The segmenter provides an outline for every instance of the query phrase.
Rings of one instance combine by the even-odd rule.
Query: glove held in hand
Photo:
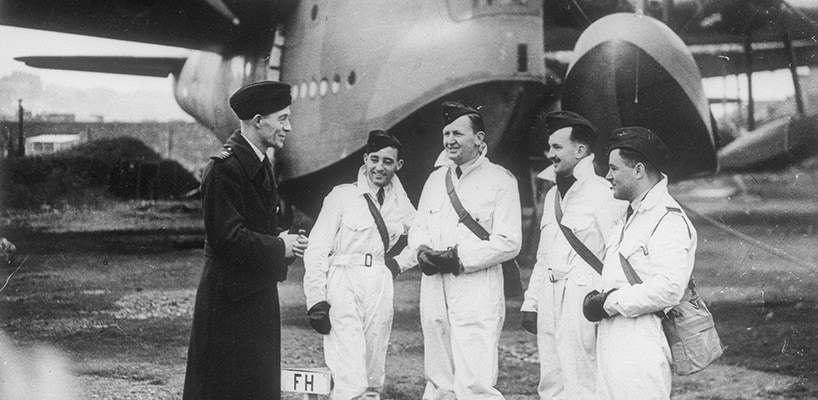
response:
[[[331,325],[329,316],[330,304],[325,301],[321,301],[312,306],[307,313],[310,325],[315,331],[323,335],[325,335],[329,333],[331,329]]]
[[[456,247],[454,247],[444,251],[430,251],[426,252],[429,261],[437,267],[441,273],[450,273],[457,276],[460,272],[460,262]]]
[[[602,320],[602,319],[610,317],[604,309],[605,299],[617,289],[614,289],[608,292],[600,292],[596,290],[589,292],[584,299],[583,304],[583,313],[586,319],[591,322],[597,322]]]
[[[521,324],[524,329],[528,332],[532,334],[537,334],[537,312],[523,311],[522,314],[522,319]]]
[[[440,272],[439,268],[430,261],[427,254],[432,251],[428,246],[422,245],[418,247],[418,263],[421,270],[425,275],[430,276],[436,274]]]

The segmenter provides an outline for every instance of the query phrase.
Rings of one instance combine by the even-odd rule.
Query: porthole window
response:
[[[339,74],[335,74],[333,78],[333,80],[331,84],[331,89],[334,94],[336,94],[339,92],[341,84],[341,78]]]
[[[307,95],[308,86],[306,82],[302,82],[300,86],[299,90],[301,97],[301,98],[305,98]]]
[[[319,86],[319,93],[322,97],[326,95],[327,93],[329,84],[326,78],[324,78],[320,81]]]
[[[312,81],[310,84],[309,89],[309,95],[312,99],[313,96],[314,98],[317,93],[318,89],[318,85],[316,81]]]
[[[355,85],[357,78],[355,71],[354,70],[350,72],[348,77],[347,80],[347,85],[350,87],[354,85]]]
[[[312,21],[315,21],[317,19],[318,11],[318,5],[313,5],[312,9],[311,10],[311,17]]]

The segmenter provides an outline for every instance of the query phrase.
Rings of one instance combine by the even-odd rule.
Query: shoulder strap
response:
[[[383,243],[384,247],[384,254],[388,253],[389,241],[388,231],[384,221],[379,211],[374,202],[369,194],[364,194],[364,198],[366,199],[369,210],[372,215],[374,219]]]
[[[620,262],[627,280],[632,285],[643,283],[641,279],[625,256],[620,252],[619,254]],[[662,221],[669,213],[673,212],[678,213],[683,215],[680,209],[673,207],[666,207],[667,211],[659,220],[651,232],[651,237],[655,233]],[[691,277],[688,286],[692,289],[694,285]],[[690,229],[687,225],[687,221],[685,220],[689,235],[691,235]]]
[[[555,191],[555,215],[560,229],[563,233],[569,243],[579,256],[594,269],[597,273],[602,274],[603,264],[584,244],[580,239],[576,237],[572,230],[561,224],[563,214],[560,203],[560,195],[558,191]]]
[[[445,179],[446,188],[448,195],[453,207],[459,216],[459,220],[477,236],[482,240],[489,240],[490,234],[477,222],[470,215],[464,208],[454,188],[451,169],[448,169]]]

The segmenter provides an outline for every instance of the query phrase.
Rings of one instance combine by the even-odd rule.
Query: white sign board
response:
[[[281,390],[285,392],[289,392],[326,395],[330,393],[331,389],[331,374],[328,368],[283,368],[281,374]]]

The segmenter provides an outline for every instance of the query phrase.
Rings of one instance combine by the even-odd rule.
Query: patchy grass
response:
[[[49,343],[65,351],[75,364],[75,372],[84,385],[84,398],[177,399],[181,397],[191,319],[190,309],[201,272],[202,257],[199,245],[174,246],[175,235],[167,233],[167,227],[180,226],[194,230],[201,226],[197,205],[183,202],[131,202],[118,205],[107,212],[89,211],[29,215],[32,228],[19,243],[18,263],[29,256],[0,295],[0,326],[19,344]],[[690,377],[674,377],[674,399],[818,399],[818,271],[787,263],[694,218],[700,236],[695,279],[713,312],[725,347],[725,356],[709,369]],[[687,204],[787,252],[818,265],[816,215],[813,199],[799,195],[795,199],[767,199],[763,208],[754,202],[714,204],[712,199],[690,197]],[[387,361],[386,397],[396,399],[418,399],[423,391],[423,344],[418,312],[420,272],[411,271],[396,279],[394,325]],[[535,337],[520,329],[519,301],[508,302],[506,322],[500,344],[500,373],[497,386],[511,400],[535,398],[538,375]],[[303,266],[296,263],[279,289],[282,306],[282,345],[284,366],[302,367],[323,365],[322,338],[307,326],[302,286]],[[0,282],[4,282],[17,265],[0,268]],[[300,399],[301,395],[285,394],[284,399]],[[750,207],[751,213],[741,212],[741,207]],[[782,182],[771,180],[765,184],[776,185]],[[531,270],[522,271],[526,280]],[[88,234],[94,228],[103,233]],[[131,231],[120,235],[115,230]]]

